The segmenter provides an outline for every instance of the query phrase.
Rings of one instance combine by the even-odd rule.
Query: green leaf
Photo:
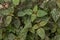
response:
[[[7,25],[9,26],[5,29],[9,31],[7,32],[11,32],[15,33],[16,32],[14,27],[10,24],[11,25]]]
[[[14,34],[10,33],[8,36],[8,40],[14,40],[16,36]]]
[[[25,40],[27,35],[28,29],[29,27],[30,29],[29,25],[30,27],[30,24],[27,24],[20,32],[18,36],[20,39],[21,40]]]
[[[27,9],[23,11],[25,12],[24,13],[28,15],[31,15],[33,11],[31,9]]]
[[[42,10],[38,10],[37,15],[37,17],[42,17],[48,14],[46,11]]]
[[[12,1],[14,5],[18,5],[20,1],[21,0],[12,0]]]
[[[24,16],[23,18],[24,24],[29,24],[30,22],[30,28],[31,26],[31,20],[30,16]]]
[[[44,39],[45,37],[45,32],[43,28],[41,28],[37,30],[37,34],[42,38],[40,39]]]
[[[28,18],[26,21],[26,23],[24,27],[19,33],[18,38],[19,36],[20,40],[25,40],[29,29],[30,28],[32,27],[31,23]]]
[[[51,17],[45,17],[41,18],[41,22],[38,24],[41,28],[41,26],[45,26],[48,22],[50,18]]]
[[[18,17],[23,16],[25,16],[27,14],[22,11],[19,11],[17,15]]]
[[[7,16],[4,22],[5,26],[7,26],[11,23],[12,19],[12,16]]]
[[[48,17],[43,17],[42,19],[41,17],[41,22],[40,22],[37,24],[33,25],[33,26],[30,30],[30,32],[35,33],[35,30],[41,27],[44,27],[48,22],[50,18]]]
[[[25,40],[27,35],[28,30],[24,28],[20,31],[18,38],[19,36],[20,40]]]
[[[19,28],[20,26],[20,21],[17,17],[17,19],[14,19],[13,24],[16,28]]]
[[[59,19],[60,15],[59,11],[57,9],[53,9],[51,12],[52,17],[55,22]]]
[[[56,32],[57,26],[56,24],[53,24],[53,28],[51,29],[51,33],[52,33]]]
[[[27,15],[31,15],[32,14],[32,10],[30,9],[24,9],[26,10],[20,11],[18,12],[17,16],[22,17],[20,16],[25,16],[27,13]]]
[[[38,10],[38,6],[36,4],[33,9],[33,11],[35,14]]]
[[[38,29],[39,26],[36,24],[31,28],[36,29]]]
[[[35,30],[39,28],[37,27],[39,27],[36,23],[30,30],[31,33],[35,33]]]
[[[32,13],[31,18],[32,23],[36,18],[37,16],[34,14],[33,15]]]
[[[0,10],[0,15],[9,15],[13,14],[14,10],[14,8],[12,7],[9,8],[4,10]]]

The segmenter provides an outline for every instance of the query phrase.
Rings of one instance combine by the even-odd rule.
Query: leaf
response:
[[[20,1],[21,0],[12,0],[12,1],[14,5],[18,5]]]
[[[30,30],[31,33],[35,33],[35,30],[39,28],[37,27],[39,27],[36,23]]]
[[[53,28],[51,29],[51,33],[52,33],[56,32],[57,26],[56,24],[53,24]]]
[[[14,8],[12,7],[9,8],[4,10],[0,10],[1,14],[0,12],[0,15],[9,15],[12,16],[9,14],[13,14],[14,10]]]
[[[7,25],[9,26],[5,29],[9,31],[7,32],[11,32],[15,33],[16,32],[14,27],[10,24],[11,25]]]
[[[41,38],[42,39],[46,38],[45,37],[45,32],[43,28],[39,28],[37,31],[37,33]]]
[[[36,29],[38,29],[39,26],[36,24],[31,28]]]
[[[51,12],[52,17],[55,22],[59,19],[60,15],[59,11],[57,9],[53,9]]]
[[[20,32],[18,36],[20,40],[25,40],[27,35],[28,30],[25,28],[23,28]]]
[[[15,32],[17,36],[21,30],[22,29],[24,28],[19,27],[21,28],[17,28],[16,27]]]
[[[18,38],[19,36],[20,40],[25,40],[26,38],[29,26],[29,24],[25,26],[20,32]]]
[[[18,12],[17,16],[22,17],[20,16],[25,16],[27,13],[27,15],[31,15],[32,14],[32,10],[30,9],[24,9],[26,10],[20,11]]]
[[[31,19],[29,15],[28,17],[26,16],[23,17],[24,24],[26,24],[31,23]]]
[[[43,17],[41,21],[38,25],[41,27],[41,26],[45,26],[48,22],[50,18],[48,17]]]
[[[17,19],[14,19],[13,24],[16,28],[19,28],[21,24],[20,25],[20,21],[17,17]]]
[[[42,17],[48,14],[46,11],[42,10],[38,10],[37,15],[37,17]]]
[[[48,17],[43,17],[42,19],[41,17],[41,22],[40,22],[37,24],[33,25],[33,26],[30,30],[30,32],[35,33],[35,30],[44,26],[47,24],[50,18]]]
[[[12,16],[7,16],[4,22],[5,26],[7,26],[11,23],[12,19]]]
[[[31,15],[32,14],[32,10],[31,9],[28,9],[24,10],[24,13],[28,15]]]
[[[8,40],[14,40],[16,36],[14,34],[10,33],[8,36]]]
[[[23,16],[25,16],[27,14],[22,11],[19,11],[17,15],[18,17]]]
[[[32,13],[31,18],[32,23],[36,18],[37,16],[34,14],[33,15]]]
[[[31,23],[28,18],[24,27],[19,33],[18,38],[19,36],[19,40],[25,40],[29,29],[30,28],[32,27]]]
[[[33,9],[33,11],[35,14],[38,10],[38,6],[36,4]]]

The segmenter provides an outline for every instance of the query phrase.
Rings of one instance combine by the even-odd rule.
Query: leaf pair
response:
[[[22,17],[20,16],[25,16],[27,13],[27,15],[31,15],[32,14],[32,10],[30,9],[25,9],[27,10],[19,11],[17,15],[17,16]]]

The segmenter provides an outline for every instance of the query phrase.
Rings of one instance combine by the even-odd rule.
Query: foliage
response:
[[[60,40],[60,0],[0,0],[0,40]]]

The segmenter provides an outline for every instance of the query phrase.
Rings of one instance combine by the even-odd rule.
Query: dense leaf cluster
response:
[[[0,40],[60,40],[60,0],[0,0]]]

